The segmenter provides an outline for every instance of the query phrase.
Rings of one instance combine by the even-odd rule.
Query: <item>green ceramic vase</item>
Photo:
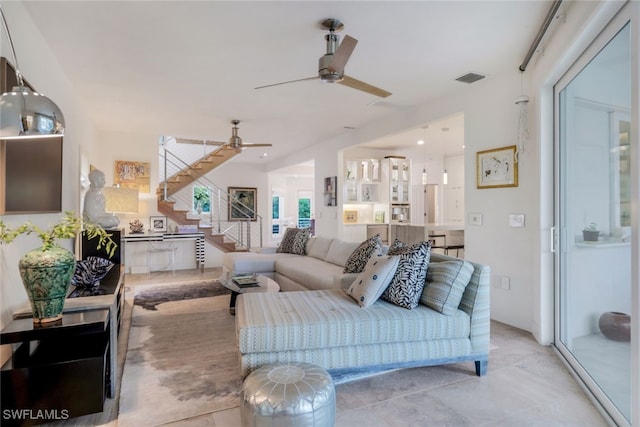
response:
[[[52,322],[61,319],[65,301],[71,278],[74,272],[76,263],[73,253],[60,247],[55,246],[47,249],[39,248],[25,254],[19,261],[19,268],[21,277],[32,307],[34,323]]]

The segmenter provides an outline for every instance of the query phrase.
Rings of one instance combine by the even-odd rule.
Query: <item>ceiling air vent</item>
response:
[[[466,74],[461,76],[455,79],[457,81],[470,84],[482,79],[486,77],[483,75],[478,74],[474,73],[468,73]]]

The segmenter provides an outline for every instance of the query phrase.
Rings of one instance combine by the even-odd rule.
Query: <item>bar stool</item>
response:
[[[446,234],[430,234],[428,235],[430,242],[431,240],[431,248],[434,249],[443,249],[447,246],[446,239]],[[437,245],[437,238],[443,238],[443,245]]]
[[[178,248],[175,246],[173,241],[166,242],[159,240],[149,241],[147,252],[147,266],[149,274],[151,273],[151,260],[153,254],[162,253],[169,254],[170,263],[169,265],[171,269],[172,273],[175,273],[175,254]]]

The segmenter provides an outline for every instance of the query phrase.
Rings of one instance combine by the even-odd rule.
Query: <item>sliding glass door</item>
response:
[[[631,296],[632,283],[631,230],[631,167],[630,142],[631,78],[630,23],[619,15],[555,87],[556,119],[556,215],[558,242],[556,253],[556,346],[610,415],[620,425],[631,424],[631,356],[630,333]]]

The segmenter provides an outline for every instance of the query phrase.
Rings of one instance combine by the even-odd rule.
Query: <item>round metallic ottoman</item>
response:
[[[262,366],[248,375],[243,384],[241,394],[241,413],[242,427],[283,427],[322,426],[333,427],[335,422],[335,390],[332,378],[325,370],[318,366],[307,363],[276,363]]]

